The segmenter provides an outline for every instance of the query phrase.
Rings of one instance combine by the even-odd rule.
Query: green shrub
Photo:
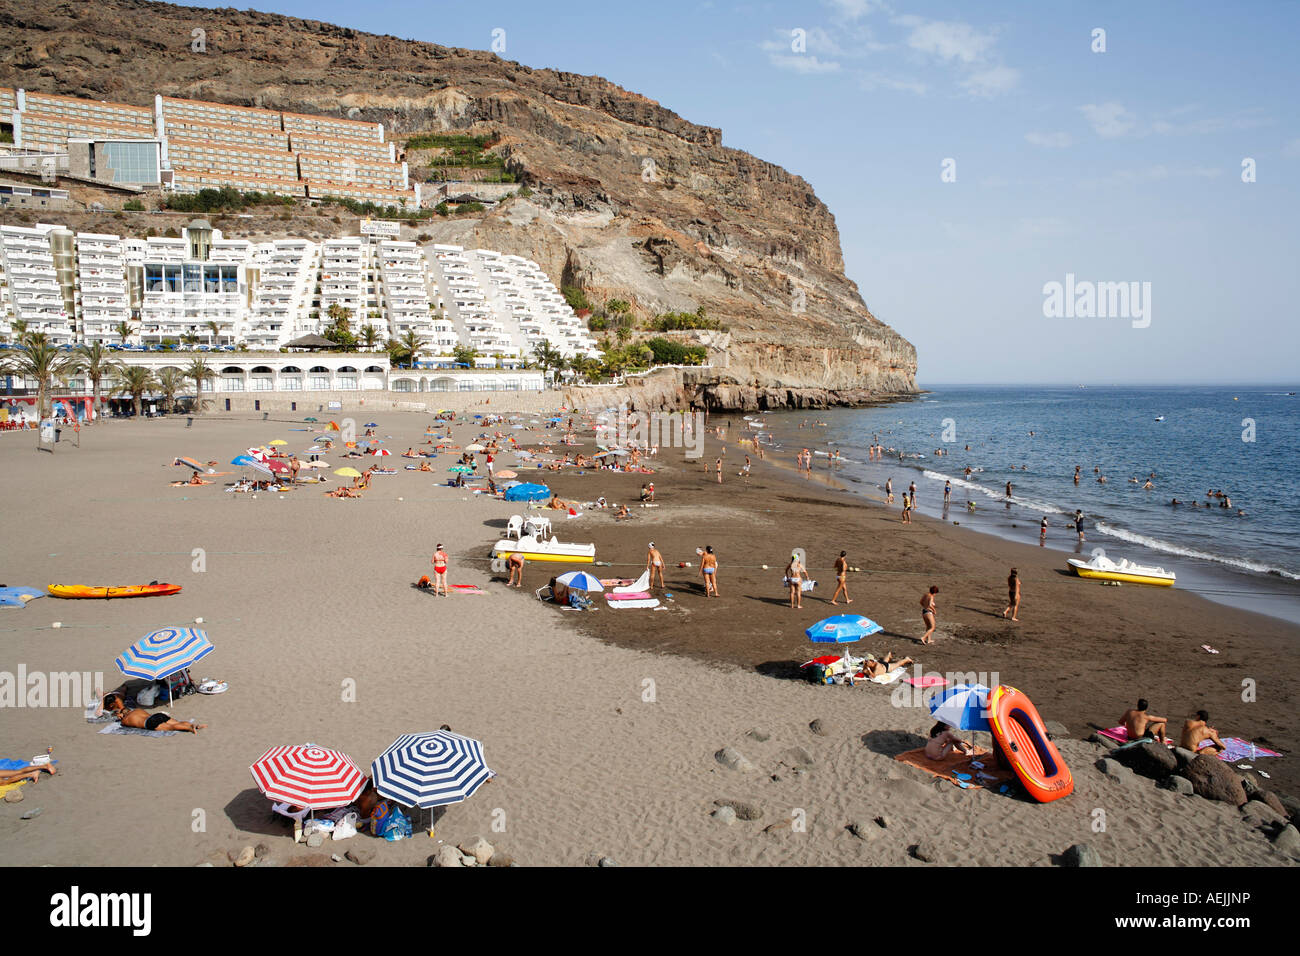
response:
[[[707,349],[702,346],[689,346],[682,343],[660,337],[654,337],[643,344],[653,352],[655,364],[694,365],[701,365],[707,357]]]
[[[138,211],[144,211],[146,208],[143,202],[136,199],[125,201],[122,208],[125,211],[137,212]]]

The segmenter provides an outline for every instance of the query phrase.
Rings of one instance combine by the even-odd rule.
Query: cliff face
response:
[[[580,286],[595,300],[625,298],[642,314],[702,307],[731,330],[709,341],[717,396],[753,390],[805,390],[833,401],[859,401],[863,395],[915,392],[916,350],[866,309],[855,284],[845,277],[835,219],[803,179],[743,152],[721,146],[719,130],[692,124],[654,102],[600,78],[525,67],[489,54],[366,34],[328,24],[250,11],[198,9],[128,0],[98,0],[91,4],[0,0],[0,85],[149,105],[155,93],[383,122],[393,136],[428,130],[497,131],[508,168],[534,191],[480,218],[435,222],[421,229],[436,239],[530,255],[559,281]],[[205,52],[192,52],[194,30],[202,30]]]

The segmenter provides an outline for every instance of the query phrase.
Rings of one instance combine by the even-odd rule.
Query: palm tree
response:
[[[533,359],[543,372],[545,378],[549,372],[562,368],[565,361],[562,352],[551,344],[549,340],[545,340],[535,347],[532,354]]]
[[[96,341],[91,343],[81,345],[75,350],[74,359],[76,371],[85,375],[92,384],[94,415],[97,420],[101,413],[101,385],[103,381],[116,376],[120,364],[102,342]]]
[[[118,369],[115,382],[115,391],[127,394],[131,398],[136,418],[141,415],[141,402],[144,395],[156,387],[157,383],[151,370],[143,366],[123,366]]]
[[[47,343],[43,334],[24,333],[28,341],[23,350],[5,357],[0,363],[0,373],[37,381],[38,397],[37,410],[38,418],[44,418],[47,395],[57,381],[63,379],[74,370],[73,358],[67,353]]]
[[[215,345],[219,344],[220,332],[220,325],[214,320],[209,320],[206,324],[210,334],[211,340],[210,344]]]
[[[28,334],[28,324],[25,320],[19,319],[14,319],[11,324],[16,344],[20,345],[25,344],[25,340]]]
[[[159,371],[156,377],[156,385],[162,399],[165,411],[169,413],[173,411],[175,404],[176,396],[182,391],[187,380],[185,373],[175,367],[165,367]]]
[[[206,364],[206,360],[200,357],[195,357],[183,371],[183,378],[194,382],[196,393],[194,412],[195,416],[201,414],[203,404],[202,391],[204,382],[215,379],[216,371]]]
[[[187,347],[192,347],[198,344],[200,340],[198,335],[191,331],[185,333],[181,336],[181,340]]]
[[[452,351],[453,357],[455,363],[465,365],[472,368],[475,364],[475,360],[480,354],[476,348],[469,346],[458,345],[453,347]]]
[[[399,339],[392,339],[387,346],[395,364],[406,364],[412,367],[418,360],[420,355],[427,347],[423,339],[415,331],[409,330]]]
[[[377,328],[371,324],[367,324],[361,328],[361,340],[367,350],[373,351],[380,340],[381,336]]]
[[[133,330],[130,325],[129,321],[123,320],[117,324],[114,330],[121,340],[121,344],[125,345]]]

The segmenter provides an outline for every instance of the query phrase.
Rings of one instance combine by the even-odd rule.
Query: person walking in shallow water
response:
[[[1010,613],[1012,622],[1018,622],[1018,610],[1021,599],[1021,587],[1017,569],[1012,568],[1007,580],[1008,594],[1008,604],[1002,615],[1005,619]]]

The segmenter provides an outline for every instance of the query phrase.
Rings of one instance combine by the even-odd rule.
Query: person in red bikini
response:
[[[445,552],[441,543],[439,543],[431,560],[435,573],[433,585],[435,595],[440,593],[444,596],[448,595],[446,577],[448,556]]]

